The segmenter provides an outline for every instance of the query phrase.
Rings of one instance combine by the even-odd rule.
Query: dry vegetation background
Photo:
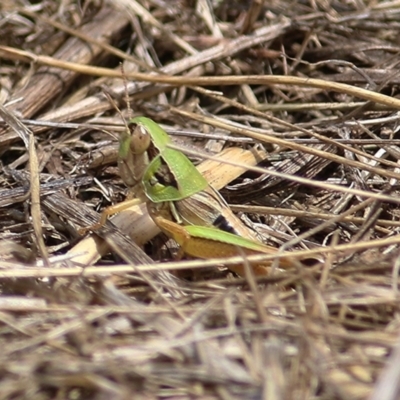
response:
[[[397,399],[400,395],[400,339],[398,278],[400,146],[398,127],[400,1],[218,0],[4,1],[0,4],[0,207],[0,399],[156,399]],[[175,246],[159,233],[142,207],[122,212],[96,234],[80,237],[76,229],[96,222],[100,209],[127,196],[116,167],[118,133],[124,128],[105,91],[129,117],[124,94],[128,92],[133,115],[146,115],[164,126],[174,139],[192,150],[252,166],[262,167],[264,172],[247,171],[208,160],[199,166],[247,224],[257,230],[265,242],[295,254],[320,256],[321,264],[275,272],[259,280],[239,278],[213,262],[195,261],[174,262]],[[191,159],[198,163],[205,158],[199,154]],[[126,82],[120,79],[122,62]]]

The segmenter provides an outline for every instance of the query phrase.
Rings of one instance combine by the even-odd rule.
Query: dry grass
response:
[[[399,190],[400,168],[398,41],[400,5],[399,1],[242,1],[126,0],[79,2],[45,0],[31,4],[23,0],[0,4],[0,144],[2,169],[0,177],[0,399],[142,399],[347,399],[394,400],[400,396],[399,252],[400,234]],[[127,196],[116,167],[118,133],[124,126],[104,92],[111,96],[127,116],[126,89],[134,115],[145,115],[162,124],[196,161],[203,173],[265,241],[293,257],[318,256],[323,261],[317,265],[276,272],[258,280],[239,278],[212,260],[174,261],[175,246],[159,233],[143,207],[123,211],[94,235],[80,238],[76,229],[97,222],[98,210]],[[121,78],[121,61],[127,84]]]

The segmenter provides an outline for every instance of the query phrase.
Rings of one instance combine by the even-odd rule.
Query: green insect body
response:
[[[151,119],[144,117],[137,117],[129,120],[126,131],[121,134],[118,163],[121,177],[124,182],[135,194],[135,198],[105,209],[98,224],[82,230],[97,229],[104,225],[108,216],[121,211],[134,204],[146,202],[150,216],[159,227],[163,231],[180,245],[182,252],[195,257],[204,258],[218,258],[261,253],[274,254],[276,249],[258,242],[253,235],[232,212],[222,197],[211,187],[203,176],[183,153],[169,147],[171,140],[167,133]],[[270,262],[265,265],[255,265],[251,268],[256,275],[266,275]],[[242,276],[246,273],[242,262],[240,265],[230,266],[231,269]],[[283,257],[279,264],[284,267],[292,266],[292,260]]]
[[[143,117],[137,117],[129,120],[128,127],[134,126],[133,132],[127,132],[123,134],[120,141],[119,160],[120,175],[129,188],[140,183],[148,199],[155,203],[182,200],[206,188],[208,184],[206,180],[183,153],[167,147],[171,140],[167,133],[157,124],[149,118]]]

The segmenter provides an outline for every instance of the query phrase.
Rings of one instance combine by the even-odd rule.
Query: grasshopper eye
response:
[[[151,143],[151,139],[150,135],[146,129],[142,126],[140,125],[136,125],[131,134],[130,145],[130,149],[133,154],[142,154],[147,151]]]

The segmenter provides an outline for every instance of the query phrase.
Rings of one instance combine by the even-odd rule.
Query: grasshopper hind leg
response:
[[[78,234],[83,235],[90,231],[95,231],[103,227],[106,223],[108,218],[113,215],[134,206],[142,203],[143,201],[138,198],[133,198],[135,199],[130,199],[114,205],[110,206],[106,208],[101,212],[99,221],[91,226],[83,227],[78,229]]]

